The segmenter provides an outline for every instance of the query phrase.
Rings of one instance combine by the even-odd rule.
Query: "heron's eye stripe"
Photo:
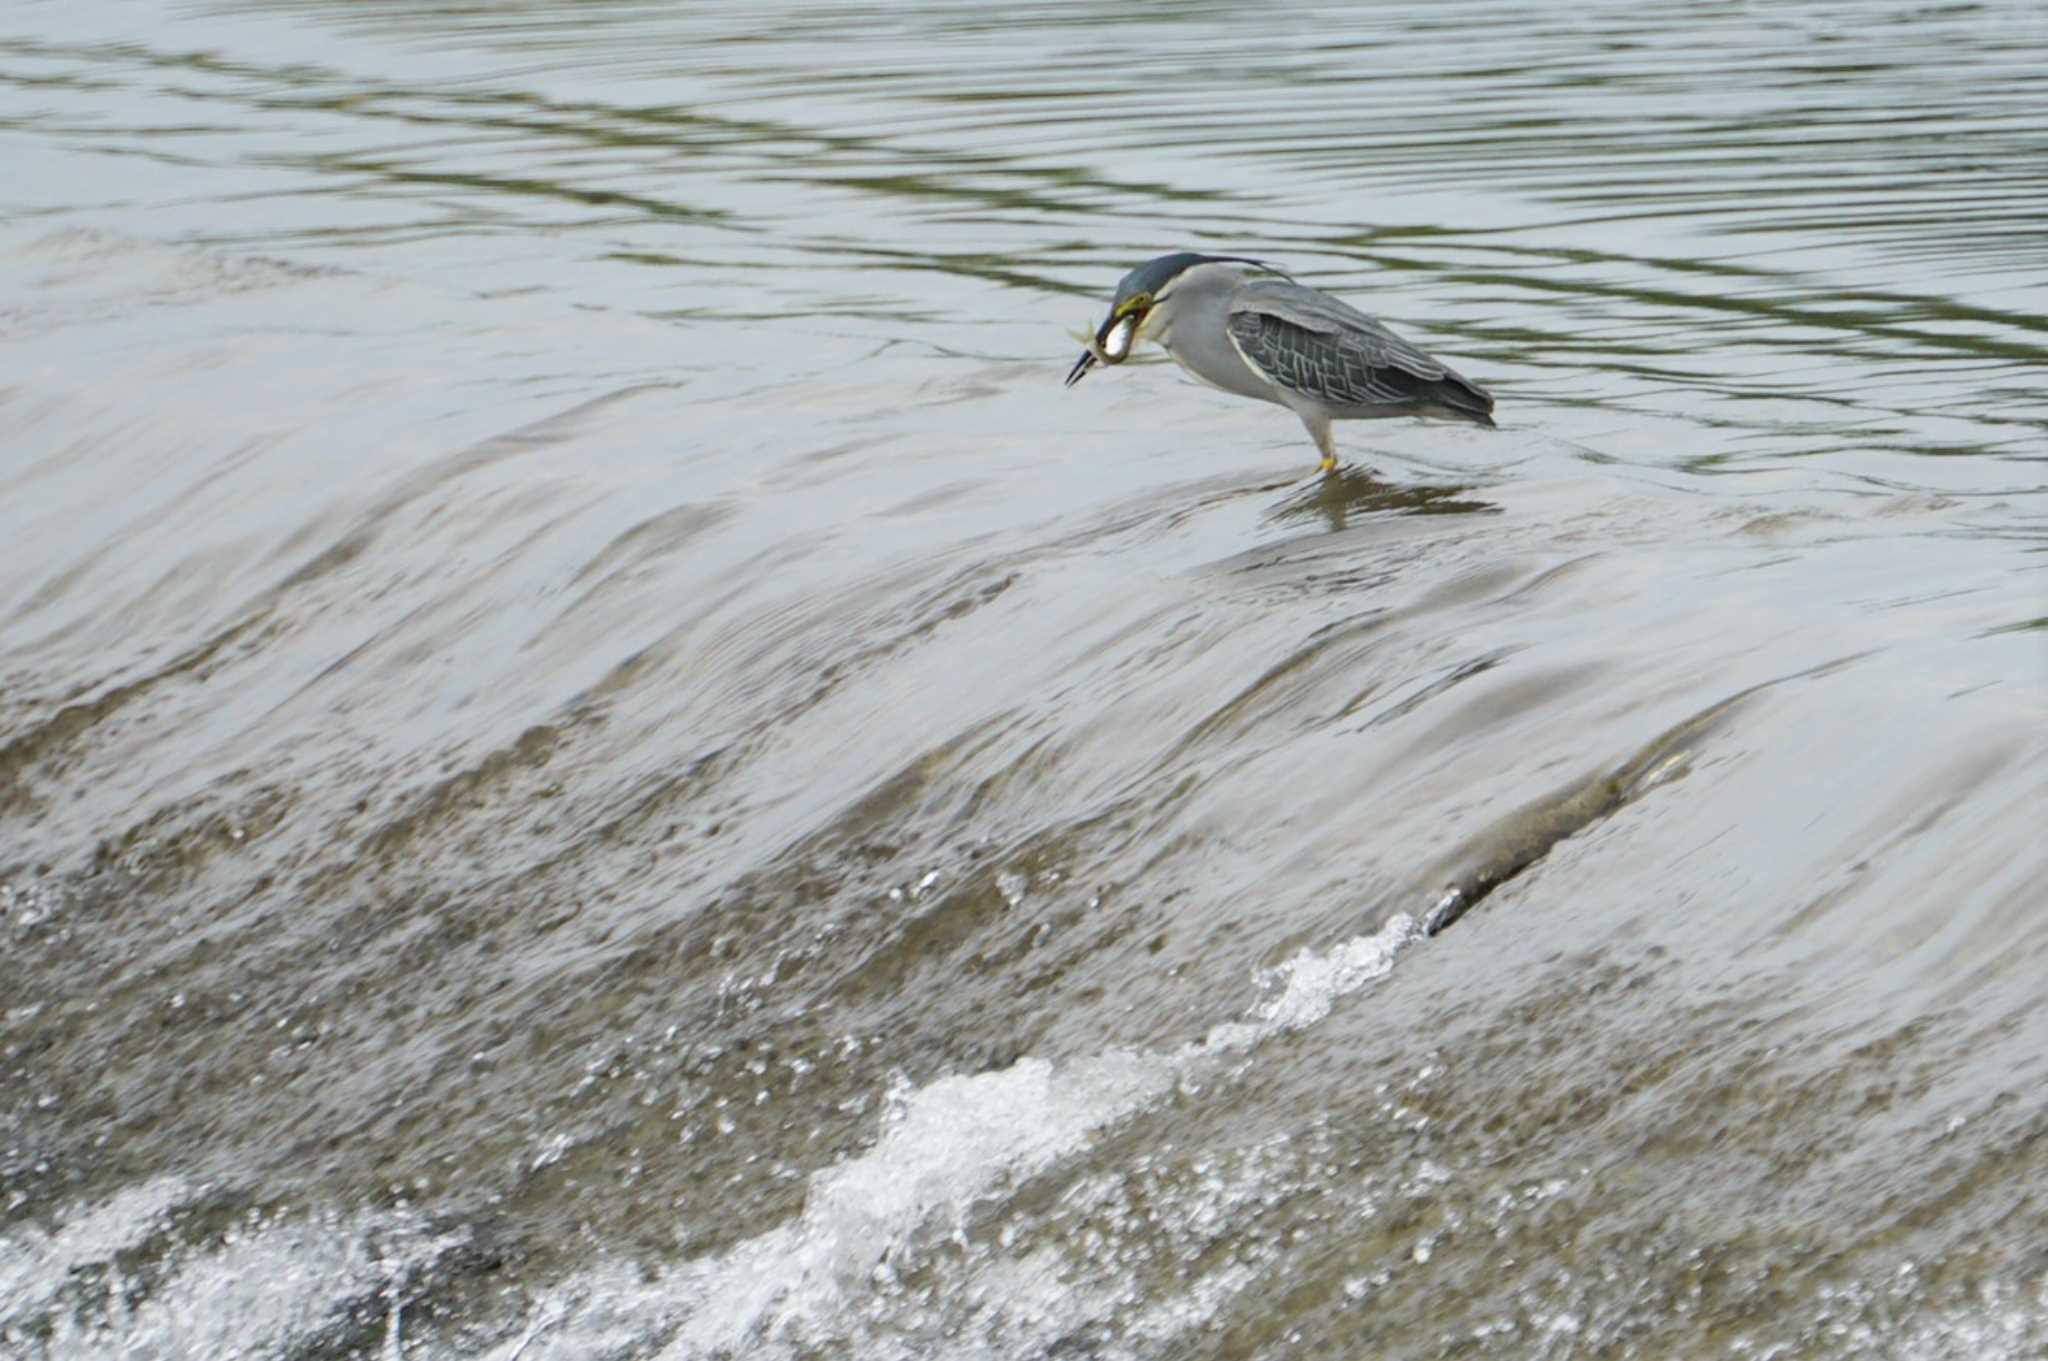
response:
[[[1149,308],[1152,304],[1153,300],[1150,294],[1139,294],[1125,301],[1116,308],[1115,315],[1120,317]]]

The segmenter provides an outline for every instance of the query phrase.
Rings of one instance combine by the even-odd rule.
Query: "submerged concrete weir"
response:
[[[1713,705],[1674,726],[1618,764],[1569,783],[1498,821],[1443,861],[1429,877],[1445,885],[1422,919],[1425,933],[1433,937],[1461,919],[1491,893],[1546,856],[1559,843],[1584,832],[1637,799],[1684,775],[1705,741],[1721,730],[1749,700],[1771,687],[1833,671],[1854,661],[1851,657],[1747,689]]]

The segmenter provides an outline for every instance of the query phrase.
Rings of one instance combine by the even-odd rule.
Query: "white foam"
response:
[[[110,1262],[116,1253],[142,1243],[162,1228],[169,1213],[190,1196],[190,1188],[179,1179],[166,1177],[127,1187],[97,1206],[82,1207],[51,1233],[29,1226],[0,1239],[0,1326],[21,1323],[52,1306],[73,1271],[97,1262]]]
[[[868,1152],[816,1175],[801,1219],[749,1241],[713,1263],[681,1271],[697,1303],[665,1355],[682,1358],[792,1332],[833,1316],[870,1286],[890,1255],[922,1232],[959,1232],[977,1202],[1044,1169],[1084,1145],[1090,1133],[1169,1090],[1178,1072],[1171,1058],[1143,1053],[1112,1053],[1062,1065],[1028,1057],[1001,1071],[943,1078],[920,1089],[892,1091],[881,1137]]]
[[[543,1361],[638,1352],[660,1337],[670,1361],[740,1352],[774,1355],[832,1346],[855,1331],[894,1285],[895,1264],[953,1240],[966,1249],[976,1208],[1082,1151],[1097,1136],[1229,1056],[1323,1020],[1341,998],[1386,975],[1418,931],[1406,916],[1324,952],[1304,951],[1269,973],[1267,993],[1241,1020],[1214,1027],[1199,1040],[1168,1050],[1117,1050],[1062,1062],[1028,1056],[1002,1070],[946,1076],[918,1088],[900,1081],[883,1096],[880,1135],[867,1151],[814,1174],[801,1215],[726,1250],[650,1276],[632,1263],[606,1263],[581,1273],[534,1303],[522,1330],[489,1353],[493,1361]],[[344,1301],[380,1294],[398,1317],[406,1279],[456,1243],[401,1216],[329,1214],[249,1223],[204,1250],[172,1249],[164,1282],[133,1307],[110,1291],[103,1318],[59,1317],[38,1361],[103,1356],[116,1338],[129,1354],[168,1358],[272,1354],[317,1335]],[[1160,1345],[1213,1315],[1250,1277],[1225,1272],[1179,1299],[1139,1308],[1127,1282],[1077,1283],[1047,1251],[1017,1257],[981,1244],[958,1287],[986,1296],[988,1335],[959,1354],[1035,1355],[1083,1319],[1118,1319]],[[0,1241],[0,1323],[27,1308],[47,1312],[72,1271],[148,1239],[191,1191],[172,1180],[136,1187],[34,1241]]]
[[[1348,940],[1326,952],[1303,951],[1270,974],[1271,991],[1244,1020],[1214,1027],[1200,1040],[1167,1051],[1115,1051],[1062,1063],[1029,1056],[1003,1070],[943,1077],[919,1089],[899,1084],[885,1096],[880,1138],[867,1151],[814,1175],[802,1214],[721,1254],[682,1264],[652,1281],[619,1266],[600,1269],[562,1287],[536,1314],[548,1315],[495,1354],[495,1361],[594,1356],[630,1343],[636,1322],[642,1337],[674,1327],[663,1355],[673,1361],[745,1350],[772,1352],[829,1343],[892,1278],[892,1264],[916,1246],[953,1237],[963,1242],[975,1207],[1080,1151],[1096,1133],[1159,1099],[1221,1053],[1237,1053],[1324,1019],[1341,998],[1386,975],[1419,932],[1413,919],[1401,914],[1378,931]],[[1026,1310],[1005,1310],[1005,1328],[1021,1354],[1038,1349],[1074,1320],[1055,1295]],[[1234,1286],[1219,1280],[1209,1298],[1146,1311],[1146,1331],[1162,1335],[1207,1318]],[[1016,1302],[1019,1270],[1049,1291],[1072,1293],[1074,1281],[1051,1282],[1040,1269],[988,1261],[974,1275],[991,1283],[1009,1281],[1003,1298]]]
[[[28,1324],[49,1329],[27,1356],[39,1361],[79,1361],[116,1355],[166,1361],[216,1361],[220,1358],[278,1355],[330,1328],[345,1301],[382,1293],[393,1320],[403,1312],[405,1282],[462,1239],[460,1234],[435,1235],[405,1214],[318,1214],[242,1221],[203,1248],[171,1247],[162,1259],[163,1279],[146,1295],[132,1303],[115,1254],[141,1246],[168,1227],[167,1214],[191,1198],[191,1189],[170,1178],[127,1189],[49,1234],[0,1244],[0,1337],[12,1328],[17,1342],[32,1336]],[[104,1266],[103,1294],[77,1297],[73,1272],[94,1265]]]
[[[1303,951],[1273,971],[1268,982],[1279,984],[1279,991],[1255,1008],[1249,1020],[1216,1025],[1205,1038],[1204,1046],[1213,1050],[1243,1050],[1277,1035],[1302,1029],[1325,1018],[1339,999],[1388,974],[1401,953],[1421,935],[1416,922],[1406,914],[1396,914],[1377,932],[1348,939],[1326,953]]]

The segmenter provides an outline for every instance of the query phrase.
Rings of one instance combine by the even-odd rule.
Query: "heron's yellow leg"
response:
[[[1300,416],[1304,425],[1314,440],[1322,456],[1320,467],[1321,474],[1326,477],[1335,473],[1338,463],[1335,443],[1330,421],[1326,417],[1301,411]]]

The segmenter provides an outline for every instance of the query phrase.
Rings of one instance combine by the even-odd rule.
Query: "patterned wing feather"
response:
[[[1244,286],[1232,300],[1228,324],[1231,337],[1246,359],[1282,385],[1335,408],[1366,407],[1437,407],[1483,424],[1490,424],[1491,396],[1368,316],[1330,296],[1290,283],[1260,279]]]

